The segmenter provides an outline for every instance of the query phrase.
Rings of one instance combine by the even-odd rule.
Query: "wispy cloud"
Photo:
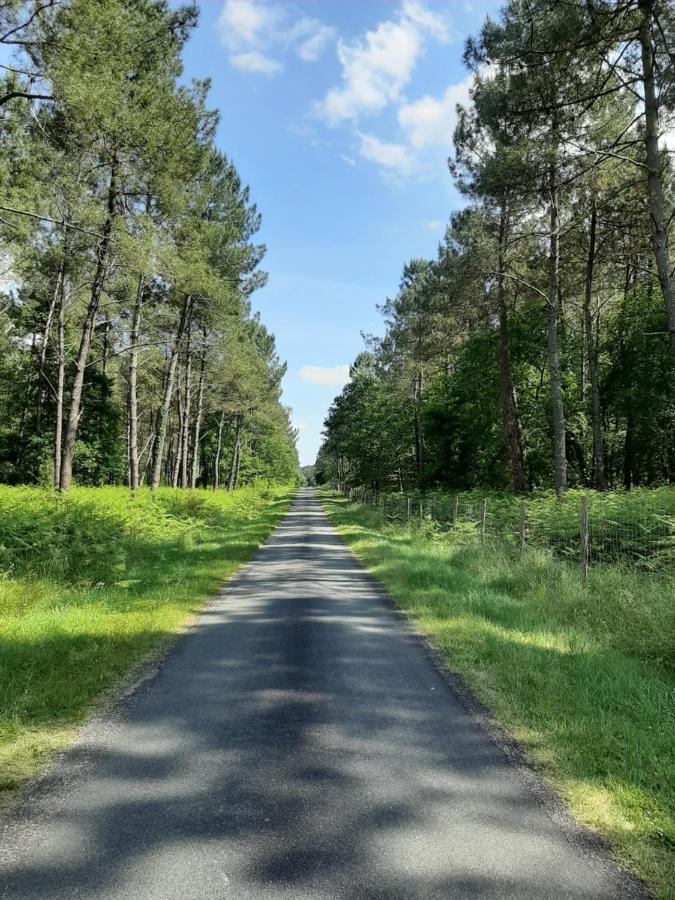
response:
[[[284,67],[280,57],[289,52],[308,63],[316,62],[336,36],[334,29],[311,17],[300,15],[296,7],[290,4],[265,2],[265,0],[225,0],[217,24],[222,42],[229,52],[228,57],[231,64],[242,71],[270,76],[280,73]]]
[[[401,175],[409,174],[413,165],[413,159],[408,149],[401,144],[386,142],[372,135],[360,133],[359,137],[361,142],[359,152],[362,158],[377,164],[390,173]]]
[[[273,76],[281,72],[283,68],[282,64],[258,51],[251,51],[244,53],[232,54],[229,58],[230,64],[235,68],[241,71],[269,76]]]
[[[347,164],[352,167],[356,166],[356,160],[346,155],[342,154],[340,154],[340,159],[341,159]]]
[[[303,381],[324,386],[341,387],[349,380],[349,365],[341,365],[333,367],[325,367],[306,365],[298,371],[298,377]]]
[[[449,147],[457,120],[456,108],[458,104],[467,105],[474,76],[470,75],[460,83],[449,86],[440,98],[435,98],[427,95],[414,102],[402,105],[398,112],[398,120],[409,144],[414,150],[434,145]]]
[[[361,115],[377,113],[400,99],[402,91],[409,82],[416,65],[424,50],[426,40],[431,37],[439,41],[448,41],[449,33],[444,19],[415,0],[404,0],[395,19],[385,21],[356,41],[350,43],[340,40],[338,44],[338,56],[342,69],[341,84],[332,88],[314,107],[315,115],[333,127],[347,121],[356,122]]]

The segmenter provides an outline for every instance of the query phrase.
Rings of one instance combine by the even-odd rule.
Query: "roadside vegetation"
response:
[[[123,488],[74,488],[66,495],[38,488],[0,487],[0,806],[17,786],[43,769],[52,753],[64,747],[95,704],[141,660],[170,637],[265,540],[288,506],[292,488],[272,487],[261,482],[233,492],[142,490],[135,495]]]
[[[385,522],[382,512],[323,494],[328,514],[348,544],[446,659],[448,668],[462,677],[568,805],[575,818],[608,838],[618,859],[644,879],[659,898],[672,898],[675,841],[674,678],[675,651],[672,578],[615,565],[591,568],[586,588],[581,587],[578,570],[541,549],[528,549],[522,556],[504,541],[489,541],[484,547],[463,528],[455,533],[430,521],[410,528]]]

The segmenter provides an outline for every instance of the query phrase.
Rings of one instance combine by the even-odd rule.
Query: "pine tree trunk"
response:
[[[61,481],[62,443],[63,411],[65,374],[65,289],[62,282],[62,286],[59,309],[58,330],[57,377],[55,397],[55,426],[53,456],[54,466],[54,486],[58,491]]]
[[[661,169],[661,160],[658,143],[659,135],[658,106],[655,82],[655,65],[651,35],[653,0],[639,0],[638,4],[641,14],[639,34],[643,75],[645,118],[645,142],[648,174],[649,204],[652,242],[660,286],[666,307],[671,349],[675,354],[675,292],[671,278],[670,263],[668,248],[668,231],[664,209],[665,205]]]
[[[413,422],[416,466],[418,478],[420,484],[424,466],[424,440],[420,412],[422,399],[423,379],[421,368],[414,374],[413,391]]]
[[[555,161],[549,168],[550,217],[547,308],[548,331],[548,360],[552,407],[554,456],[554,478],[555,490],[559,495],[567,489],[566,432],[560,365],[558,329],[559,323],[559,217]]]
[[[606,486],[604,466],[603,443],[597,353],[591,311],[592,294],[596,248],[597,212],[595,198],[592,202],[589,236],[589,250],[586,268],[584,303],[583,311],[584,319],[584,339],[589,377],[591,386],[591,412],[593,456],[593,478],[594,486],[599,490],[605,490]]]
[[[184,408],[180,386],[177,390],[176,398],[178,415],[178,427],[176,435],[176,442],[175,457],[171,479],[172,488],[178,488],[180,481],[181,464],[183,456],[183,438]]]
[[[206,356],[206,329],[203,329],[203,344],[201,353],[197,403],[197,407],[194,426],[193,446],[190,485],[193,490],[196,488],[196,484],[199,473],[200,436],[203,413],[203,407],[205,380]]]
[[[96,316],[104,283],[106,278],[109,261],[111,237],[116,211],[117,196],[116,175],[117,163],[112,162],[107,201],[107,215],[96,254],[96,266],[90,298],[82,328],[80,343],[75,365],[75,374],[71,391],[71,399],[63,446],[60,476],[60,491],[66,491],[70,488],[72,480],[72,467],[81,409],[81,399],[87,362],[91,345]]]
[[[224,411],[221,411],[221,416],[219,421],[217,443],[214,465],[214,473],[213,490],[217,491],[219,486],[220,474],[220,463],[222,448],[222,439],[225,417]]]
[[[187,322],[192,310],[193,302],[192,296],[186,296],[183,306],[164,380],[164,392],[161,406],[157,413],[155,430],[156,434],[153,450],[153,460],[149,484],[150,490],[156,490],[160,483],[163,455],[169,414],[173,395],[176,371],[179,358],[179,353]]]
[[[239,413],[236,418],[236,429],[232,460],[228,485],[228,491],[233,491],[237,483],[239,471],[239,460],[241,448],[241,436],[243,421],[243,416]]]
[[[35,431],[36,435],[40,435],[42,430],[42,424],[46,378],[45,373],[48,345],[53,321],[62,293],[62,286],[65,273],[65,255],[61,260],[58,267],[55,285],[50,301],[45,322],[40,350],[38,358],[38,378],[36,404]]]
[[[505,269],[506,244],[508,233],[508,213],[505,202],[501,208],[499,233],[498,266],[499,343],[498,354],[500,397],[504,438],[509,460],[513,489],[516,494],[522,494],[526,491],[521,429],[510,360],[508,325],[508,313],[504,275]]]
[[[180,485],[183,490],[188,488],[189,437],[190,433],[191,393],[192,352],[191,343],[191,316],[187,326],[185,367],[184,374],[184,389],[183,408],[181,420],[181,456]]]
[[[130,337],[130,357],[128,399],[129,421],[129,486],[132,491],[136,491],[139,486],[138,428],[137,378],[138,368],[138,348],[142,310],[144,283],[144,276],[140,275],[138,282],[136,296],[133,313]]]

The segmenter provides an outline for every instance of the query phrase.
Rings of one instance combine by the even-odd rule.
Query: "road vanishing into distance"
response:
[[[464,707],[424,646],[351,554],[328,521],[311,489],[302,489],[279,529],[176,644],[161,664],[113,712],[87,726],[78,741],[0,826],[0,896],[10,898],[95,898],[283,900],[486,898],[604,898],[641,896],[641,889],[614,867],[604,851],[571,825],[533,780],[493,742],[477,715]]]

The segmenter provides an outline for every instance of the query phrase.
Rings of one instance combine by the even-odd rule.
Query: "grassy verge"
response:
[[[12,790],[42,769],[53,752],[64,747],[97,700],[149,652],[174,633],[264,541],[287,508],[291,493],[288,489],[257,486],[230,493],[221,492],[141,491],[135,498],[123,488],[75,489],[64,497],[42,489],[0,487],[0,804]]]
[[[609,838],[618,859],[642,877],[662,900],[675,897],[675,809],[673,583],[669,578],[609,566],[592,568],[586,590],[580,587],[578,570],[541,551],[530,550],[521,557],[502,543],[482,547],[464,534],[456,539],[432,527],[409,530],[387,526],[377,511],[324,496],[326,509],[343,537],[394,599],[446,657],[449,668],[461,675],[567,803],[575,818]]]

